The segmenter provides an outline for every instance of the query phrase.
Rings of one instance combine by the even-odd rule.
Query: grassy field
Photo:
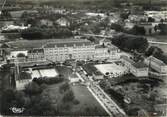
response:
[[[70,104],[70,109],[65,110],[61,109],[60,110],[58,114],[58,115],[77,116],[81,115],[84,116],[107,116],[107,114],[93,96],[88,90],[85,86],[80,86],[76,85],[78,86],[71,86],[73,93],[74,91],[75,99],[79,101],[79,104],[76,105],[71,102],[67,103],[68,104]],[[63,104],[65,105],[67,104],[63,102],[62,101],[63,95],[64,94],[60,93],[59,88],[63,83],[60,83],[58,84],[48,86],[48,88],[42,93],[44,93],[49,96],[53,105],[55,109],[60,108]]]
[[[106,2],[104,1],[110,2],[111,3],[118,2],[122,2],[126,0],[107,0],[103,1],[105,0],[15,0],[18,2],[16,3],[23,2],[35,2],[33,3],[42,2],[56,2],[54,3],[59,2],[68,2],[66,3],[75,2],[81,2],[79,3],[84,2],[95,2],[93,3],[101,1]],[[128,0],[126,1],[131,2],[135,4],[144,4],[149,3],[150,0]],[[167,3],[167,1],[165,0],[151,0],[152,4],[161,4],[159,3],[163,4],[161,3]]]
[[[77,100],[79,100],[80,104],[79,105],[75,105],[72,109],[73,112],[78,113],[78,115],[87,115],[91,116],[89,115],[94,116],[92,115],[99,116],[106,116],[107,114],[101,106],[96,100],[93,96],[88,90],[85,86],[72,86],[72,90],[74,91],[74,94]]]
[[[81,84],[75,85],[70,85],[70,87],[74,94],[75,100],[78,100],[79,102],[78,104],[74,104],[74,102],[69,102],[67,103],[62,100],[64,95],[59,89],[62,84],[70,81],[66,80],[61,83],[56,84],[48,86],[43,93],[44,93],[49,96],[54,107],[54,108],[59,110],[58,115],[68,115],[73,116],[71,115],[80,116],[78,115],[87,116],[107,116],[107,114],[105,111],[93,96],[89,91],[86,86],[80,85]],[[65,76],[65,78],[69,78],[67,77],[72,73],[72,69],[68,68],[64,66],[57,66],[56,69],[57,70],[59,74],[61,74]],[[68,105],[69,103],[70,107],[71,108],[65,109],[61,106],[64,105]]]

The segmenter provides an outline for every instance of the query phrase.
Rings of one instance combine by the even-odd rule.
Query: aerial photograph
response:
[[[0,117],[37,117],[41,116],[46,117],[138,117],[167,117],[167,0],[0,0]]]

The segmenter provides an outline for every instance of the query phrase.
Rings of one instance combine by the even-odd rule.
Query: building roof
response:
[[[100,71],[96,71],[92,74],[96,75],[100,76],[98,75],[103,75]]]
[[[121,58],[132,64],[136,63],[132,60],[133,59],[127,58],[129,57],[124,55],[122,56],[121,57]]]
[[[138,63],[133,63],[133,66],[136,68],[144,68],[149,67],[147,65],[142,62],[136,62]]]
[[[104,49],[103,48],[109,49],[102,45],[98,45],[94,47],[97,49],[102,49],[100,48]]]
[[[17,49],[26,49],[30,50],[34,48],[41,48],[48,43],[64,43],[68,42],[66,43],[75,42],[90,42],[87,40],[77,39],[69,38],[67,39],[49,39],[35,40],[21,40],[9,42],[7,44],[11,47]]]
[[[76,73],[72,73],[70,76],[70,78],[75,78],[73,79],[78,78],[77,74]]]
[[[79,40],[81,41],[76,40],[78,41],[74,40],[72,41],[65,42],[63,41],[59,43],[55,42],[56,43],[49,43],[44,46],[44,48],[49,48],[62,47],[68,47],[79,46],[83,46],[86,45],[84,46],[91,45],[93,44],[89,41],[87,40]]]
[[[31,49],[33,50],[29,50],[28,53],[44,53],[44,50],[42,49]]]
[[[136,62],[126,56],[121,56],[121,58],[122,58],[128,62],[136,68],[144,68],[148,66],[143,62]]]
[[[162,66],[166,66],[166,64],[162,61],[152,56],[151,56],[147,59],[150,60],[152,62],[154,62],[159,65]]]

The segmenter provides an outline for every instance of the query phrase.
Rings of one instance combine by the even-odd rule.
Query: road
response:
[[[85,83],[85,85],[86,83],[89,90],[97,100],[111,117],[125,117],[127,116],[125,112],[109,97],[101,88],[98,84],[98,82],[94,81],[90,78],[85,75],[84,72],[85,71],[80,71],[78,72],[80,76],[84,79]]]

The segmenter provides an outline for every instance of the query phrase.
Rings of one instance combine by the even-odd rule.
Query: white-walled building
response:
[[[68,38],[70,39],[59,39],[41,40],[40,42],[35,40],[29,41],[22,41],[15,43],[15,42],[11,44],[11,48],[14,47],[16,47],[17,51],[22,52],[22,51],[26,51],[25,58],[25,62],[30,62],[51,61],[55,62],[57,61],[62,62],[69,59],[82,60],[95,60],[99,59],[101,60],[108,59],[112,60],[119,59],[120,57],[120,49],[111,44],[110,45],[108,40],[107,43],[100,45],[102,44],[93,43],[90,41],[86,39],[74,39]],[[15,59],[17,58],[16,56]]]
[[[110,57],[110,52],[109,54],[108,48],[104,47],[100,45],[101,46],[96,46],[95,49],[95,59],[106,59]]]
[[[147,77],[148,75],[149,70],[147,66],[147,65],[142,62],[135,62],[126,56],[121,56],[121,60],[124,65],[128,68],[129,68],[129,72],[133,74],[134,76],[139,77]]]
[[[60,26],[65,27],[70,26],[70,21],[66,18],[62,17],[60,18],[55,22],[58,23]]]
[[[46,59],[54,61],[64,61],[68,59],[75,59],[79,60],[92,59],[94,58],[95,45],[89,41],[87,40],[75,40],[75,38],[72,42],[72,40],[68,42],[63,42],[63,39],[62,42],[58,43],[50,43],[45,45],[44,48],[44,54],[46,58]]]
[[[162,74],[167,74],[167,64],[166,64],[162,61],[152,56],[148,57],[146,60],[145,58],[145,63],[153,69],[158,72]]]

